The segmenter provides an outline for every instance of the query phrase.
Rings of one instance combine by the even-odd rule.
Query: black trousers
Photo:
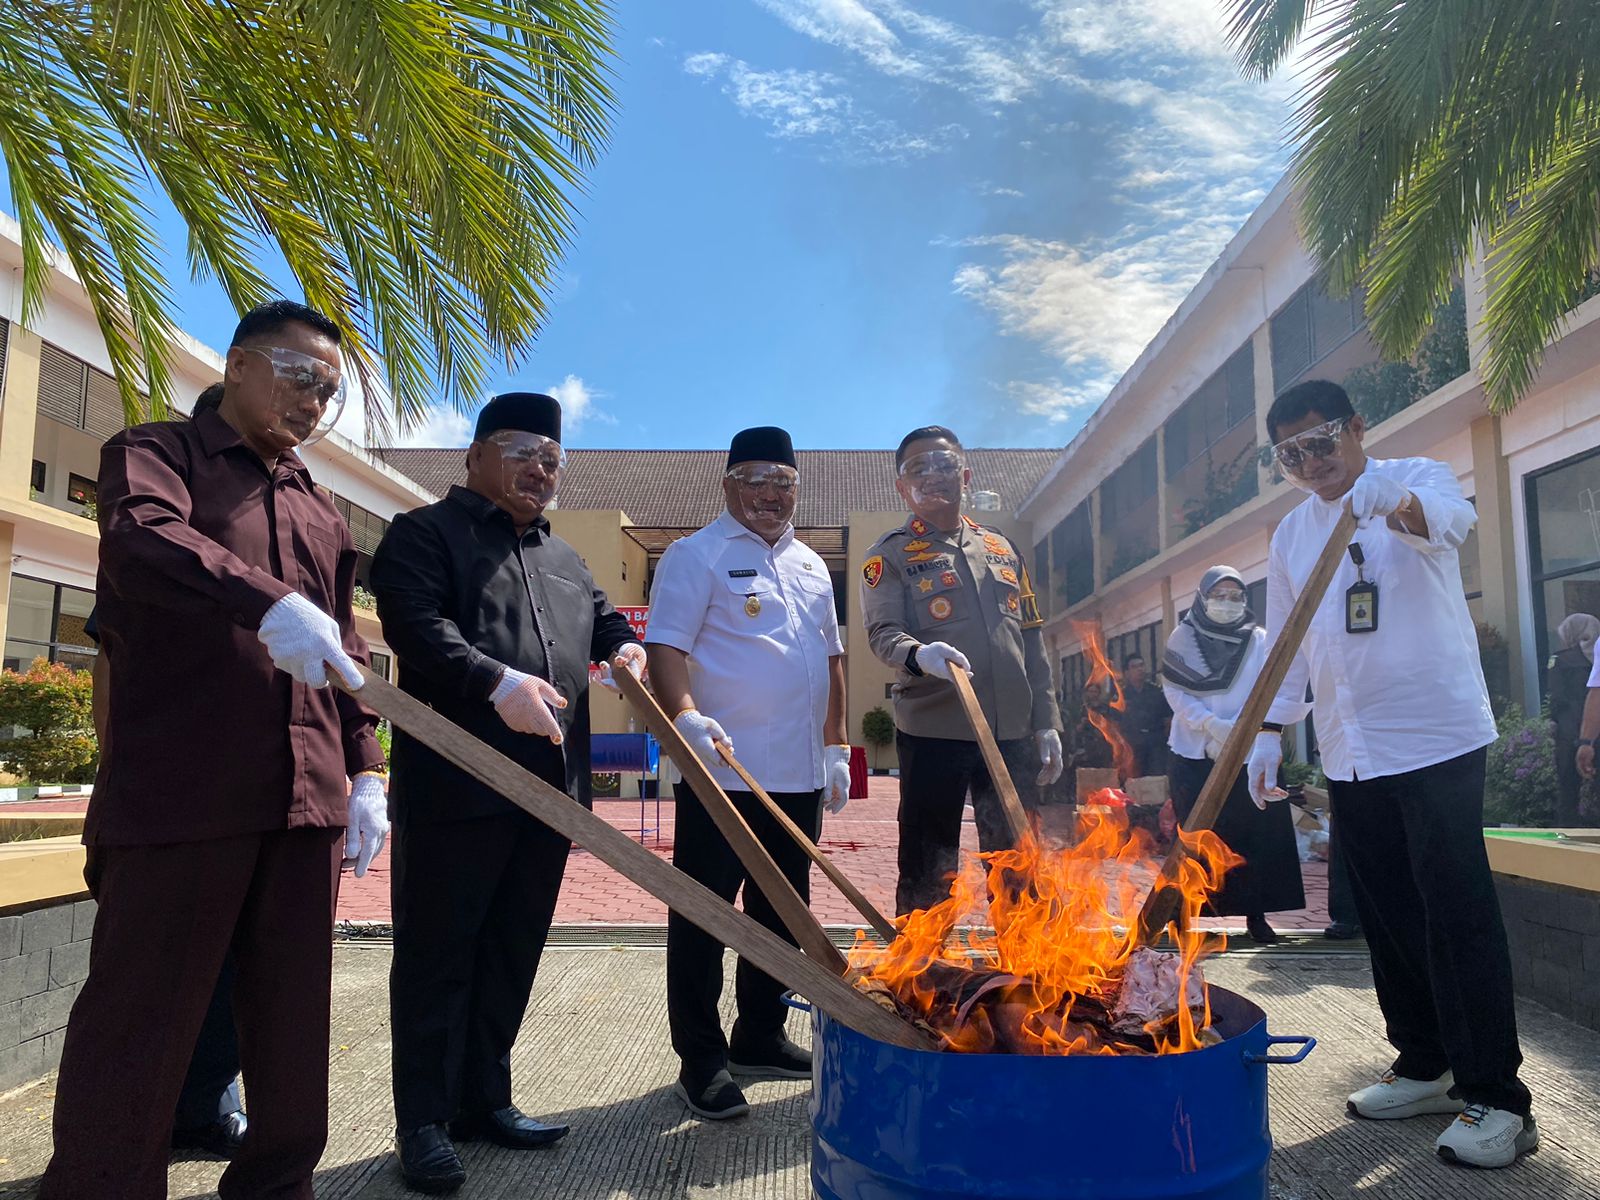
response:
[[[723,985],[723,944],[672,910],[667,917],[667,1003],[672,1046],[690,1073],[703,1076],[726,1067],[730,1044],[723,1034],[718,1007]],[[744,867],[688,784],[675,785],[676,817],[673,859],[675,866],[731,904],[743,887],[743,912],[790,943],[795,942],[765,895],[747,876]],[[736,1021],[732,1038],[734,1049],[764,1047],[782,1037],[787,1011],[781,1000],[784,985],[740,957],[735,972]],[[749,792],[729,791],[728,796],[803,901],[809,902],[810,860]],[[814,841],[821,834],[821,791],[796,793],[771,793],[773,800]]]
[[[1210,896],[1205,907],[1208,914],[1253,916],[1305,908],[1305,896],[1291,808],[1287,803],[1269,803],[1264,811],[1257,808],[1249,796],[1246,772],[1241,769],[1212,828],[1221,841],[1245,861],[1227,872],[1221,889]],[[1181,823],[1187,819],[1211,773],[1212,761],[1173,754],[1169,758],[1167,775],[1175,813]]]
[[[1414,771],[1362,781],[1329,781],[1330,797],[1357,908],[1369,946],[1377,995],[1390,1041],[1399,1053],[1392,1069],[1405,1078],[1434,1079],[1451,1068],[1461,1099],[1527,1115],[1532,1097],[1517,1076],[1522,1057],[1518,1041],[1509,951],[1481,830],[1486,751],[1481,749]]]
[[[240,1068],[238,1039],[234,1021],[232,994],[236,970],[231,951],[225,958],[198,1036],[176,1109],[175,1126],[176,1130],[197,1130],[211,1125],[243,1108],[238,1079]]]
[[[1360,916],[1357,910],[1347,867],[1344,857],[1343,842],[1338,820],[1329,820],[1328,860],[1328,906],[1330,921],[1359,928],[1361,924]]]
[[[217,1191],[224,1200],[313,1200],[312,1176],[326,1143],[332,932],[339,881],[343,830],[332,828],[302,828],[185,843],[92,848],[96,913],[89,975],[72,1009],[56,1088],[53,1156],[40,1187],[39,1200],[165,1200],[175,1107],[229,946],[238,970],[234,995],[241,1059],[250,1090],[250,1128],[246,1142],[222,1175]]]
[[[897,730],[896,740],[900,772],[899,836],[896,914],[900,915],[936,904],[949,895],[949,878],[958,866],[962,812],[970,791],[982,851],[1010,848],[1011,838],[995,788],[976,742],[917,736]],[[1032,738],[1002,741],[998,744],[1024,807],[1031,813],[1038,808],[1036,781],[1040,763]]]
[[[518,812],[444,822],[409,824],[402,808],[395,832],[392,889],[395,946],[390,981],[393,1092],[398,1129],[404,1132],[464,1115],[487,1113],[511,1105],[510,1058],[552,920],[571,842],[534,818]]]

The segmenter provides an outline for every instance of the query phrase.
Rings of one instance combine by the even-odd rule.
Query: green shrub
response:
[[[1554,762],[1554,748],[1550,722],[1542,716],[1527,717],[1516,704],[1510,704],[1496,723],[1500,738],[1488,748],[1484,811],[1484,825],[1509,825],[1547,827],[1553,823],[1558,793]]]
[[[380,720],[376,728],[376,737],[383,751],[386,763],[391,761],[392,755],[391,747],[392,743],[392,732],[388,720]]]
[[[38,658],[27,672],[0,671],[0,730],[8,731],[0,745],[0,766],[31,784],[92,783],[98,759],[98,747],[93,731],[91,674]]]
[[[863,714],[861,731],[864,741],[872,748],[874,764],[876,766],[879,751],[894,740],[895,728],[893,718],[883,706],[877,706]]]

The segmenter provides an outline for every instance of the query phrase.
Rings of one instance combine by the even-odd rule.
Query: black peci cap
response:
[[[736,434],[732,440],[726,466],[728,470],[739,464],[749,462],[769,462],[797,467],[792,441],[788,432],[780,428],[768,426],[746,429]]]
[[[501,394],[491,399],[478,414],[473,440],[481,440],[497,432],[511,430],[538,434],[559,443],[561,439],[561,408],[559,402],[551,396],[539,393],[514,392]]]

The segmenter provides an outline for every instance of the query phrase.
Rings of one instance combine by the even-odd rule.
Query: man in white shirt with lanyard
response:
[[[1248,768],[1251,795],[1258,805],[1283,798],[1276,785],[1283,727],[1312,711],[1333,810],[1372,963],[1376,993],[1397,1058],[1378,1082],[1348,1097],[1351,1114],[1376,1120],[1459,1113],[1435,1143],[1441,1158],[1473,1166],[1501,1168],[1538,1145],[1530,1094],[1518,1077],[1520,1054],[1506,936],[1481,832],[1486,750],[1497,736],[1462,586],[1458,550],[1477,518],[1449,466],[1427,458],[1369,459],[1361,446],[1366,426],[1340,385],[1321,380],[1298,384],[1276,399],[1266,418],[1275,456],[1287,479],[1311,494],[1280,523],[1271,540],[1267,590],[1268,637],[1276,637],[1344,507],[1362,520],[1255,741]]]
[[[809,860],[723,762],[714,745],[724,743],[792,820],[816,841],[824,802],[831,813],[844,808],[849,792],[844,660],[830,577],[823,559],[795,537],[792,523],[799,479],[791,439],[783,429],[760,426],[734,436],[722,485],[727,510],[712,523],[671,545],[660,560],[653,583],[646,645],[654,695],[803,899],[809,899]],[[741,958],[736,971],[737,1022],[725,1040],[717,1008],[723,984],[723,946],[673,911],[667,921],[667,1002],[673,1047],[683,1063],[676,1089],[695,1114],[708,1119],[724,1119],[748,1113],[748,1103],[730,1073],[809,1079],[812,1057],[786,1037],[783,985]],[[793,941],[687,783],[676,785],[674,865],[730,902],[744,886],[744,911],[786,940]]]

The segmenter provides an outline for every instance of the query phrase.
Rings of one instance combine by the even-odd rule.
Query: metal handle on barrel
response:
[[[1304,1060],[1317,1043],[1314,1037],[1306,1035],[1267,1035],[1266,1042],[1268,1047],[1279,1045],[1292,1045],[1300,1047],[1296,1053],[1288,1056],[1274,1056],[1269,1053],[1244,1052],[1243,1057],[1246,1064],[1283,1065],[1297,1064]]]

